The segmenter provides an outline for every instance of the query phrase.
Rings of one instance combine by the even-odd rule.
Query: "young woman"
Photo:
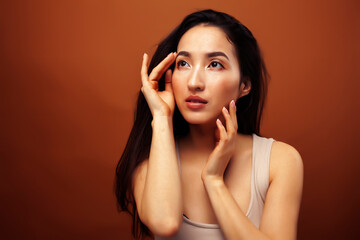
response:
[[[153,234],[156,239],[296,239],[297,222],[302,191],[303,173],[302,159],[297,151],[289,145],[270,138],[261,137],[259,131],[261,118],[267,87],[267,73],[256,41],[251,32],[237,20],[227,14],[210,10],[192,13],[166,38],[161,41],[148,67],[148,55],[144,54],[141,72],[142,86],[138,99],[135,120],[128,142],[116,170],[116,194],[120,210],[128,211],[133,217],[133,233],[136,238]]]

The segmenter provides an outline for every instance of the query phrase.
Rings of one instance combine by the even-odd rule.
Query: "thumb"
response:
[[[172,88],[172,73],[171,69],[169,69],[166,71],[165,78],[165,91],[170,92],[172,93],[173,89]]]

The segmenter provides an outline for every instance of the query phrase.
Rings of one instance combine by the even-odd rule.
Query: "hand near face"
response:
[[[174,112],[175,104],[171,82],[172,76],[171,69],[167,70],[171,65],[174,61],[176,57],[176,53],[170,53],[166,58],[155,67],[149,75],[147,74],[148,68],[148,55],[144,53],[142,65],[141,72],[142,85],[141,90],[145,97],[153,116],[163,116],[172,117]],[[159,91],[159,84],[158,82],[165,72],[165,91]]]
[[[219,136],[216,146],[210,155],[204,168],[202,172],[202,179],[204,180],[209,177],[212,177],[222,179],[226,168],[229,162],[235,151],[236,144],[235,140],[237,133],[237,127],[236,108],[234,100],[232,100],[229,105],[229,112],[224,106],[222,111],[226,124],[226,129],[218,118],[216,124],[219,132]]]

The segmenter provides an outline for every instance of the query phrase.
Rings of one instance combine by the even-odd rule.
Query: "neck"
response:
[[[190,123],[189,129],[189,133],[187,137],[189,142],[195,148],[200,150],[201,149],[205,150],[209,149],[213,149],[215,146],[216,140],[215,136],[216,124],[191,125]]]

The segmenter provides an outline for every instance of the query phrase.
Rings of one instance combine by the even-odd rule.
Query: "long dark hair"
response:
[[[202,24],[219,27],[225,32],[229,40],[235,47],[240,66],[241,74],[241,79],[246,79],[251,81],[251,89],[250,93],[236,101],[238,126],[238,132],[244,134],[250,134],[255,133],[260,136],[260,123],[266,96],[268,76],[257,42],[250,31],[236,19],[229,15],[224,13],[211,10],[203,10],[188,15],[158,46],[149,66],[148,74],[171,52],[176,52],[178,44],[183,34],[196,25]],[[118,210],[130,213],[133,219],[132,231],[134,238],[140,238],[151,235],[149,229],[140,221],[132,191],[132,176],[137,166],[142,162],[149,157],[152,134],[152,129],[151,125],[152,117],[150,110],[144,96],[140,90],[137,102],[134,123],[127,143],[116,169],[115,191],[118,203]],[[189,130],[188,124],[183,118],[176,106],[173,118],[174,130],[174,137],[178,138],[187,134]],[[159,90],[164,90],[164,75],[159,82]],[[171,67],[173,71],[174,65]]]

